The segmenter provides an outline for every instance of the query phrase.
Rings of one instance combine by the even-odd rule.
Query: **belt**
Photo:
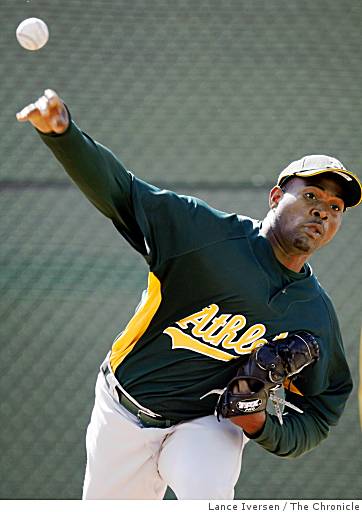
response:
[[[128,411],[135,416],[142,427],[149,428],[151,427],[156,428],[167,428],[180,422],[179,421],[167,419],[142,406],[127,393],[118,382],[111,369],[107,358],[101,365],[100,369],[104,376],[108,388],[111,392],[113,397]]]

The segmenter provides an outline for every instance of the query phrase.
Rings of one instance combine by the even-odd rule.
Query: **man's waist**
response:
[[[142,427],[167,428],[178,423],[181,420],[172,420],[154,412],[141,404],[126,391],[118,381],[110,367],[108,356],[99,368],[105,379],[108,388],[114,399],[122,405],[127,410],[137,418]]]
[[[196,356],[194,360],[189,357],[179,357],[179,354],[174,355],[174,359],[161,357],[157,359],[147,352],[142,361],[138,354],[134,357],[129,357],[118,366],[114,372],[114,377],[120,384],[138,403],[156,413],[175,422],[186,421],[214,414],[216,402],[216,395],[200,398],[213,389],[223,388],[236,371],[230,365],[218,364],[213,361],[200,361]]]

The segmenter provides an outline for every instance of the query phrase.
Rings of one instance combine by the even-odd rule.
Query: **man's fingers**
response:
[[[61,133],[65,131],[69,124],[69,119],[68,114],[64,105],[61,101],[60,104],[55,107],[54,108],[53,106],[51,110],[55,113],[50,118],[50,124],[52,128],[53,131],[57,133]]]
[[[48,133],[52,131],[59,134],[64,132],[69,125],[69,116],[64,104],[56,92],[50,89],[46,89],[43,94],[35,103],[31,103],[16,114],[17,120],[21,122],[29,121],[39,130],[45,133]]]
[[[61,100],[55,91],[51,89],[47,89],[44,91],[44,95],[45,97],[48,101],[49,107],[51,107],[51,108],[61,104],[62,102]]]
[[[54,132],[59,133],[63,132],[67,127],[69,123],[68,113],[67,112],[62,101],[55,91],[51,89],[47,89],[44,91],[44,95],[47,99],[48,105],[52,112],[56,114],[52,116],[50,120],[50,124]]]
[[[22,122],[29,120],[29,115],[38,110],[43,117],[47,117],[50,113],[50,109],[62,107],[62,102],[56,92],[50,89],[46,89],[43,96],[40,97],[35,103],[31,103],[20,111],[16,115],[17,120]]]
[[[21,122],[24,122],[28,120],[30,114],[37,110],[37,108],[35,104],[33,102],[25,107],[19,112],[16,115],[17,120]]]
[[[35,104],[39,111],[42,116],[46,116],[49,115],[49,104],[48,100],[45,96],[41,96],[36,102]]]
[[[50,119],[50,125],[52,129],[55,133],[59,133],[63,132],[66,127],[66,123],[64,118],[61,113],[58,112],[58,114]]]

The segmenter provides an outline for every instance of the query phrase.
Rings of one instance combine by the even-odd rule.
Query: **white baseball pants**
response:
[[[95,403],[86,437],[87,463],[83,491],[83,499],[88,500],[106,499],[115,500],[157,500],[162,499],[169,485],[179,499],[220,499],[233,499],[235,486],[240,472],[243,448],[248,440],[241,429],[228,420],[217,421],[216,416],[208,416],[185,422],[166,428],[144,428],[139,425],[136,417],[129,412],[112,397],[106,384],[104,376],[101,372],[97,378]]]

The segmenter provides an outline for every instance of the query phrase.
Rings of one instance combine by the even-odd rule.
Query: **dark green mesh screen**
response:
[[[17,124],[14,113],[49,87],[58,91],[83,129],[111,148],[141,177],[180,192],[199,196],[219,208],[262,218],[267,208],[268,187],[287,163],[308,153],[330,153],[343,161],[347,167],[361,174],[362,3],[358,0],[261,0],[109,1],[64,0],[60,2],[2,0],[0,23],[1,80],[0,251],[0,415],[0,499],[79,499],[85,463],[84,436],[93,401],[93,389],[98,367],[116,335],[127,323],[146,284],[147,269],[142,259],[127,246],[108,221],[91,206],[72,185],[31,128]],[[360,451],[362,437],[357,414],[358,346],[361,324],[361,211],[348,211],[343,228],[334,242],[314,257],[314,269],[334,300],[356,386],[340,424],[319,448],[297,460],[281,460],[249,442],[236,495],[240,499],[319,498],[340,499],[361,498],[362,478]],[[15,28],[22,19],[35,15],[49,24],[50,42],[39,52],[24,51],[15,40]]]

